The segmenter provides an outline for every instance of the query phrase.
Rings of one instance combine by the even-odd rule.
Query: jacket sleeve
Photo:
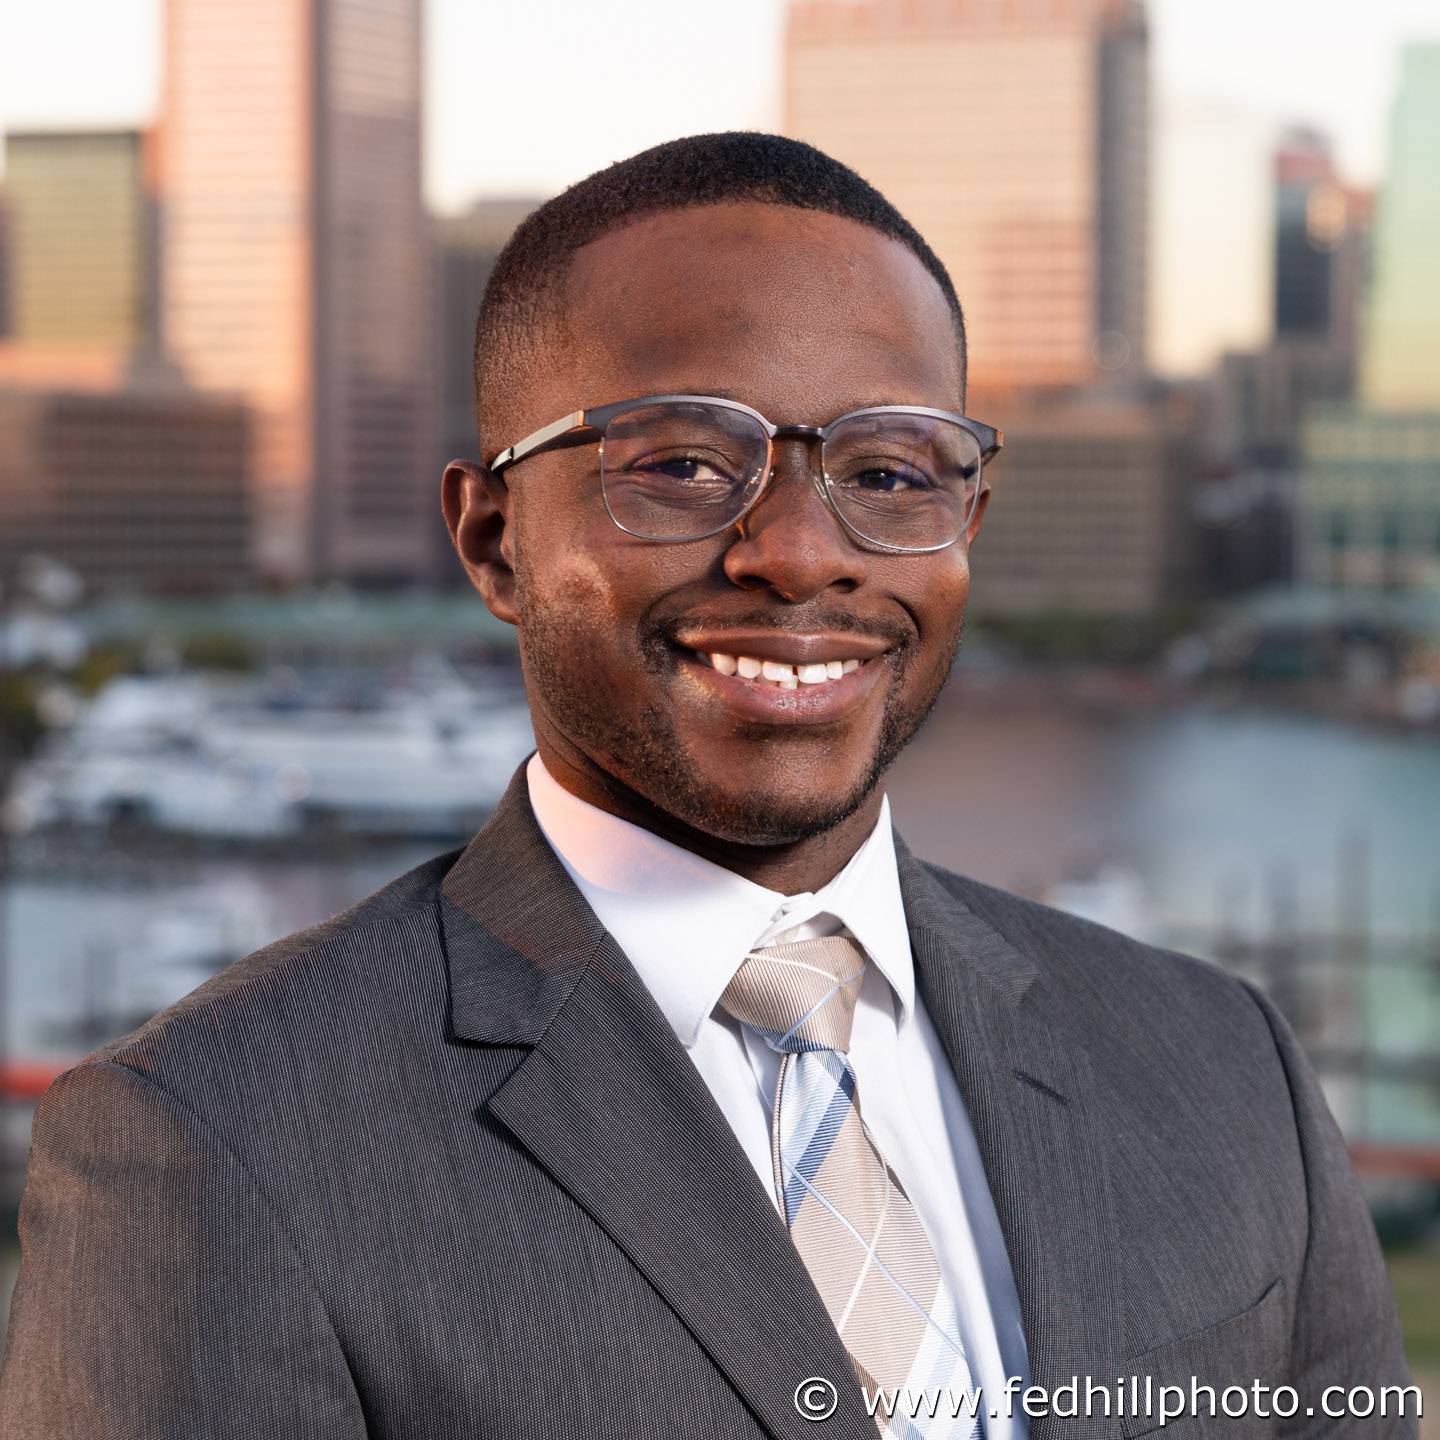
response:
[[[87,1061],[56,1079],[37,1108],[20,1222],[21,1256],[0,1383],[0,1434],[11,1440],[244,1440],[267,1435],[296,1440],[361,1440],[367,1429],[345,1355],[307,1268],[245,1168],[194,1113],[141,1073],[111,1061]]]
[[[1412,1440],[1418,1433],[1418,1394],[1409,1375],[1397,1312],[1370,1213],[1350,1164],[1344,1142],[1314,1073],[1282,1014],[1256,987],[1242,981],[1266,1017],[1288,1080],[1307,1190],[1309,1223],[1304,1260],[1296,1292],[1289,1379],[1300,1400],[1296,1417],[1278,1424],[1277,1434],[1296,1437],[1364,1437],[1368,1440]],[[1373,1415],[1327,1415],[1325,1410],[1345,1411],[1347,1394],[1357,1386],[1374,1393]],[[1381,1413],[1382,1389],[1387,1387],[1385,1415]]]

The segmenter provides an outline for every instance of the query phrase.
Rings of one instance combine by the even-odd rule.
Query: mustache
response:
[[[887,647],[886,663],[898,668],[910,656],[918,631],[898,618],[893,620],[861,617],[837,607],[815,606],[781,610],[774,607],[756,608],[752,605],[745,609],[701,609],[655,618],[640,632],[638,643],[643,670],[658,677],[669,673],[676,648],[685,648],[678,636],[678,631],[709,626],[797,635],[823,632],[839,636],[851,635],[879,641]]]
[[[893,647],[906,645],[914,639],[915,629],[900,622],[864,618],[834,607],[801,608],[779,611],[774,608],[721,611],[692,612],[656,620],[650,630],[652,636],[678,645],[680,630],[713,627],[727,629],[765,631],[778,634],[810,635],[819,632],[877,639]]]

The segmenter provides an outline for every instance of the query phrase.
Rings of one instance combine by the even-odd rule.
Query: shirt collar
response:
[[[682,1042],[693,1047],[704,1023],[748,951],[817,916],[832,916],[850,932],[894,990],[902,1026],[913,1012],[914,973],[895,857],[888,798],[884,796],[874,828],[843,869],[818,892],[786,897],[575,797],[549,774],[536,752],[526,766],[529,795],[539,827],[587,902],[633,963]]]

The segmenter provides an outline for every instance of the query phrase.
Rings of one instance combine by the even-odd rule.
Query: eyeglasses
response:
[[[626,534],[654,542],[686,542],[716,534],[739,522],[761,498],[773,473],[774,440],[786,437],[820,441],[820,463],[811,476],[822,499],[844,529],[860,544],[897,552],[930,552],[946,548],[965,534],[980,501],[982,468],[1004,443],[1001,431],[956,413],[916,406],[876,406],[849,411],[825,426],[775,425],[747,405],[715,397],[661,394],[573,412],[499,452],[487,467],[494,475],[541,451],[598,443],[602,497],[611,521]]]

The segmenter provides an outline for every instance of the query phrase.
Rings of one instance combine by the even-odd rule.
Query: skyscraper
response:
[[[0,187],[0,340],[9,335],[10,291],[9,227],[7,201],[3,187]]]
[[[1372,194],[1341,183],[1333,164],[1328,139],[1310,128],[1286,131],[1273,156],[1273,333],[1269,344],[1256,352],[1231,352],[1222,357],[1218,378],[1223,434],[1236,458],[1270,471],[1290,471],[1303,412],[1309,405],[1350,399],[1354,393],[1361,323],[1370,268]]]
[[[916,226],[949,268],[967,315],[972,341],[972,381],[981,387],[1063,387],[1115,374],[1136,375],[1144,369],[1148,130],[1147,28],[1142,0],[791,0],[785,60],[786,130],[844,160],[882,190]]]
[[[439,364],[440,392],[443,401],[442,446],[447,458],[472,454],[476,445],[474,402],[473,360],[476,320],[483,293],[497,256],[520,222],[541,203],[541,198],[514,196],[481,200],[464,213],[437,219],[435,233],[439,275],[438,293],[440,314],[436,330],[442,352]]]
[[[153,205],[148,167],[147,137],[136,131],[10,133],[5,139],[9,334],[16,342],[42,346],[90,346],[127,352],[140,349],[154,336]]]
[[[1345,199],[1338,185],[1327,139],[1311,129],[1296,129],[1287,133],[1274,156],[1274,331],[1277,337],[1324,335],[1329,327],[1332,256],[1344,231]]]
[[[1387,174],[1376,203],[1374,266],[1357,404],[1314,408],[1302,425],[1297,551],[1298,572],[1312,582],[1339,588],[1418,590],[1440,593],[1440,367],[1435,354],[1440,328],[1440,284],[1434,260],[1440,253],[1440,172],[1435,165],[1433,136],[1440,130],[1440,43],[1407,45],[1401,53],[1400,85],[1391,120]]]
[[[1435,136],[1440,133],[1440,43],[1410,44],[1401,51],[1400,81],[1389,130],[1388,171],[1377,202],[1374,250],[1375,273],[1362,373],[1363,400],[1370,406],[1397,409],[1440,409],[1440,362],[1437,358],[1437,339],[1440,335],[1440,273],[1435,262],[1440,253],[1440,168],[1436,161]]]
[[[434,228],[439,313],[435,325],[437,392],[440,407],[438,464],[476,455],[474,349],[477,314],[484,290],[498,254],[521,220],[541,203],[541,198],[510,196],[480,200],[463,213],[437,218]],[[468,581],[437,510],[434,535],[435,545],[434,577],[437,584],[464,586]]]
[[[439,482],[432,469],[428,357],[428,231],[421,198],[421,0],[168,0],[162,153],[164,326],[167,345],[193,384],[243,396],[256,410],[252,476],[260,569],[273,580],[407,581],[425,573]]]

